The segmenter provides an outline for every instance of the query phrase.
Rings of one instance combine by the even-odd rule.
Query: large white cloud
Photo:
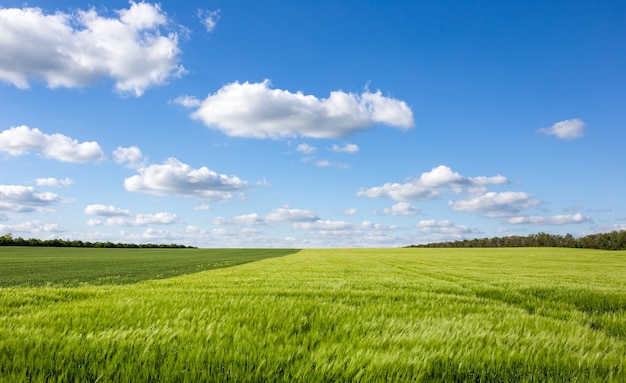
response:
[[[454,201],[450,201],[449,205],[453,210],[465,212],[481,212],[490,217],[500,217],[518,214],[521,210],[538,205],[540,202],[536,200],[531,200],[532,196],[529,193],[508,191],[499,193],[493,192],[489,192],[482,195]]]
[[[54,204],[67,202],[67,200],[51,192],[40,192],[29,186],[13,185],[0,185],[0,211],[21,212],[25,212],[42,211],[47,207]]]
[[[353,133],[370,128],[377,122],[403,129],[409,129],[415,125],[411,108],[403,101],[383,96],[380,91],[373,93],[366,90],[361,95],[339,91],[332,91],[328,98],[319,98],[299,92],[293,93],[287,90],[272,89],[268,80],[258,83],[243,83],[235,82],[226,85],[201,101],[185,96],[180,97],[174,101],[187,107],[198,108],[192,113],[192,117],[201,121],[209,127],[218,129],[229,136],[259,138],[311,137],[316,138],[336,138],[348,136]]]
[[[0,132],[0,150],[13,156],[17,156],[25,154],[31,151],[37,151],[43,153],[44,157],[66,162],[82,163],[101,159],[103,156],[102,148],[95,142],[86,142],[80,143],[76,140],[61,134],[56,134],[48,135],[35,128],[30,128],[27,126],[23,125]]]
[[[464,190],[473,191],[480,190],[489,185],[505,184],[509,181],[504,177],[499,175],[491,177],[466,177],[454,172],[448,166],[441,165],[428,172],[422,173],[419,178],[403,184],[397,183],[386,183],[383,185],[370,188],[363,188],[357,192],[357,196],[364,196],[372,198],[376,198],[389,197],[397,201],[405,202],[415,200],[430,200],[439,198],[442,193],[449,191],[456,193],[460,193]]]
[[[219,200],[231,199],[233,191],[248,189],[248,183],[235,176],[228,176],[214,172],[206,167],[196,169],[174,158],[170,158],[162,164],[153,164],[137,170],[139,174],[125,179],[124,185],[128,191],[159,195],[173,195],[195,197],[200,199]]]
[[[577,138],[582,137],[585,125],[583,121],[579,119],[571,119],[558,122],[554,124],[548,128],[543,128],[539,129],[539,132],[549,135],[553,135],[561,139],[571,140]]]
[[[580,212],[576,214],[570,215],[539,216],[516,216],[511,218],[506,222],[513,224],[521,224],[544,225],[557,225],[574,224],[586,222],[592,220],[588,217],[584,217]]]
[[[50,88],[63,87],[73,88],[87,85],[101,78],[111,78],[115,83],[115,88],[119,91],[141,96],[147,87],[166,83],[170,79],[181,75],[185,70],[179,63],[180,50],[176,33],[163,31],[169,24],[168,18],[159,5],[130,1],[130,8],[117,10],[114,17],[101,16],[93,9],[77,11],[71,14],[62,12],[48,13],[39,8],[0,8],[0,79],[10,83],[19,88],[27,88],[32,80],[43,80]]]

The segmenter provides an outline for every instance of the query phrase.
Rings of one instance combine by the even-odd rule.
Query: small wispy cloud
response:
[[[331,162],[325,159],[321,159],[316,161],[316,165],[319,167],[335,167],[343,169],[348,169],[350,165],[343,163],[337,163]]]
[[[583,216],[580,212],[576,214],[570,215],[539,216],[518,216],[510,218],[508,222],[512,224],[520,224],[543,225],[557,225],[574,224],[586,222],[591,221],[590,217]]]
[[[192,209],[194,210],[199,211],[210,211],[211,209],[210,205],[206,204],[202,204],[198,206],[196,206]]]
[[[561,139],[570,140],[582,137],[584,129],[586,125],[582,120],[578,119],[571,119],[558,122],[548,128],[542,128],[538,130],[538,131],[547,135],[553,135]]]
[[[146,161],[142,153],[138,147],[133,146],[127,148],[123,147],[119,147],[112,153],[112,157],[115,162],[121,164],[126,163],[129,168],[136,169],[140,168],[144,166]]]
[[[339,146],[335,144],[330,148],[330,151],[340,153],[345,153],[352,154],[358,152],[360,149],[358,145],[354,144],[347,144],[344,146]]]
[[[187,108],[191,108],[198,107],[200,106],[202,102],[198,99],[195,97],[186,95],[182,95],[177,97],[173,100],[170,101],[170,103],[177,104]]]
[[[267,187],[271,187],[272,186],[271,183],[264,178],[263,179],[256,181],[256,185],[261,186]]]
[[[220,17],[221,10],[215,10],[213,11],[198,9],[197,14],[200,19],[202,23],[205,27],[207,32],[212,32],[215,28]]]
[[[39,178],[35,181],[38,186],[59,187],[67,187],[73,184],[74,184],[74,180],[69,178],[61,179],[59,179],[50,177],[48,178]]]
[[[296,151],[301,153],[308,154],[312,154],[317,152],[317,149],[314,147],[305,143],[301,143],[303,144],[299,144],[296,148]]]
[[[389,208],[386,208],[381,211],[374,211],[374,214],[379,214],[397,216],[413,216],[418,214],[422,211],[420,209],[414,206],[409,202],[400,202],[395,204]]]

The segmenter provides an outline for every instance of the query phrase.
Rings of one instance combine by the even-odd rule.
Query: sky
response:
[[[15,1],[0,0],[0,233],[29,238],[138,243],[174,243],[202,247],[393,247],[444,241],[539,233],[583,235],[626,229],[626,126],[626,1],[420,1],[240,0],[139,2]]]

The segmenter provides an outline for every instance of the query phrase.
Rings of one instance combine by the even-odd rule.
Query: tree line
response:
[[[114,243],[109,241],[105,242],[92,242],[77,240],[70,240],[56,239],[44,240],[33,238],[25,239],[21,237],[15,237],[10,233],[0,236],[0,246],[30,246],[53,247],[72,247],[95,248],[195,248],[192,246],[188,246],[177,244],[145,244],[123,243]]]
[[[549,234],[541,232],[537,234],[533,234],[526,236],[513,236],[459,240],[448,242],[442,242],[407,246],[411,247],[434,248],[488,247],[555,247],[578,248],[608,250],[626,250],[626,230],[588,235],[576,238],[570,234],[563,235]]]

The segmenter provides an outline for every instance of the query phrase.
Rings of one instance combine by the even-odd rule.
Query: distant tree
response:
[[[569,234],[563,236],[544,233],[532,234],[524,237],[520,236],[497,237],[491,238],[480,238],[469,240],[466,239],[457,241],[432,243],[421,245],[413,245],[409,247],[435,247],[439,248],[460,247],[557,247],[580,248],[598,249],[607,250],[626,250],[626,230],[621,231],[615,231],[608,233],[600,233],[576,238]]]

